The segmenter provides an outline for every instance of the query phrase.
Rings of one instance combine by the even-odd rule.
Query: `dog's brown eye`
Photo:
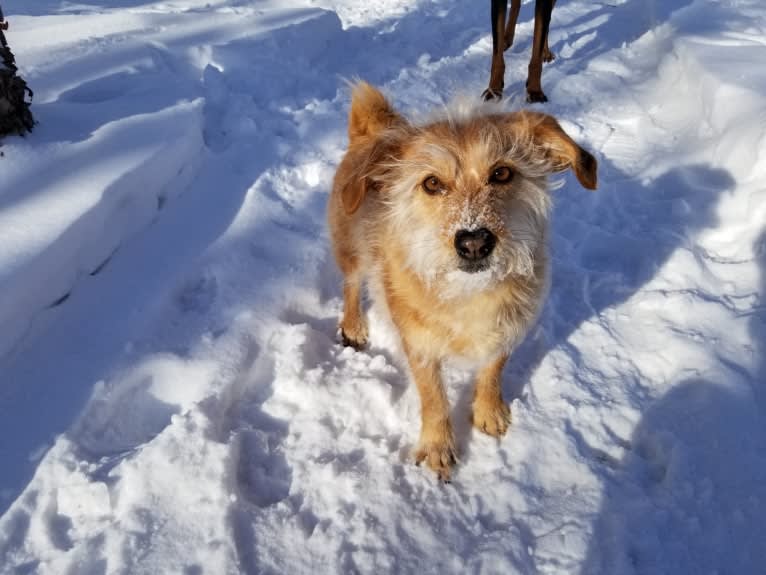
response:
[[[513,172],[509,167],[505,166],[501,166],[494,169],[489,179],[490,183],[497,183],[501,184],[510,182],[513,177]]]
[[[429,176],[424,180],[422,184],[425,191],[430,194],[439,194],[442,190],[442,184],[438,178],[434,176]]]

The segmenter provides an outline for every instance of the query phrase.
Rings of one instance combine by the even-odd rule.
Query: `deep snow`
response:
[[[552,291],[540,323],[513,356],[505,375],[505,396],[512,401],[513,425],[501,442],[473,432],[466,420],[454,419],[462,458],[449,487],[411,463],[420,407],[381,320],[372,317],[372,346],[363,353],[340,347],[335,333],[341,302],[338,276],[328,250],[323,211],[335,166],[344,151],[348,90],[342,79],[358,76],[381,86],[404,111],[420,115],[460,93],[478,97],[487,79],[491,44],[488,3],[384,0],[366,6],[346,0],[247,1],[243,0],[2,1],[21,72],[36,92],[33,111],[40,123],[29,138],[3,140],[0,172],[0,573],[226,573],[393,572],[645,574],[764,573],[766,561],[762,519],[766,502],[766,48],[766,6],[757,0],[561,1],[554,11],[550,45],[559,58],[544,69],[545,108],[600,159],[600,189],[589,194],[572,181],[555,193]],[[530,2],[524,5],[505,80],[509,91],[522,94],[532,27]],[[453,369],[446,373],[455,411],[466,414],[469,375]]]

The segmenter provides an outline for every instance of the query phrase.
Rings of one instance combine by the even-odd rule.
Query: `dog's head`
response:
[[[502,113],[495,107],[487,107],[467,113],[454,113],[421,126],[412,125],[394,111],[381,93],[365,83],[355,86],[349,124],[350,147],[347,157],[355,167],[341,184],[343,204],[348,214],[356,211],[368,195],[375,194],[385,207],[385,217],[406,256],[408,266],[429,284],[438,285],[441,295],[448,297],[491,287],[511,275],[532,276],[545,239],[549,208],[548,175],[571,168],[584,188],[596,189],[597,163],[593,156],[575,143],[551,116],[529,111]]]

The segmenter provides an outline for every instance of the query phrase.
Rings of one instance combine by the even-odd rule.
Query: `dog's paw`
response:
[[[491,88],[487,88],[482,94],[482,100],[486,102],[495,101],[500,101],[502,98],[502,90],[496,90]]]
[[[473,406],[472,422],[475,427],[484,433],[499,438],[505,435],[511,421],[511,413],[508,405],[502,402],[493,403],[477,402]]]
[[[542,90],[528,90],[526,99],[528,103],[544,103],[548,101],[547,97]]]
[[[544,62],[549,63],[555,60],[555,54],[547,48],[545,48],[542,54],[542,58]]]
[[[359,322],[355,324],[351,324],[342,322],[340,326],[340,338],[343,345],[349,347],[359,350],[363,349],[367,345],[369,334],[368,325],[364,322]]]
[[[415,461],[417,466],[424,462],[431,469],[436,473],[439,480],[446,483],[450,482],[451,476],[451,469],[457,463],[456,450],[452,439],[441,442],[430,442],[426,443],[422,441],[415,453]]]

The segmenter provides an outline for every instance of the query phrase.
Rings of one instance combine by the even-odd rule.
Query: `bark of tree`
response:
[[[4,32],[8,28],[8,24],[4,19],[2,10],[0,6],[0,137],[10,134],[16,134],[23,135],[32,129],[35,124],[30,108],[33,93],[24,80],[17,74],[18,68],[15,63],[15,58],[8,45]]]

